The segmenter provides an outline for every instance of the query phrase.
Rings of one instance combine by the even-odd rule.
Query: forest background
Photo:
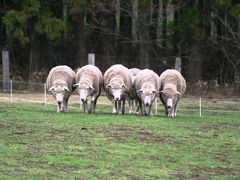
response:
[[[149,68],[159,74],[167,68],[173,68],[177,57],[182,58],[182,73],[187,80],[190,93],[200,93],[196,89],[202,88],[206,90],[211,89],[224,89],[224,93],[240,94],[240,2],[236,0],[0,0],[0,51],[8,50],[10,57],[10,71],[12,80],[35,82],[45,82],[47,74],[53,66],[65,64],[75,69],[87,64],[87,53],[94,53],[96,57],[96,64],[103,72],[113,64],[120,63],[128,67]]]

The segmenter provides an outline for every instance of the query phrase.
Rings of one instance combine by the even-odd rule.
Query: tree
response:
[[[64,22],[60,19],[54,16],[54,14],[50,11],[49,6],[49,1],[27,0],[21,1],[14,1],[17,8],[11,10],[7,12],[3,18],[3,22],[8,30],[11,37],[18,39],[23,45],[29,45],[29,61],[28,65],[29,65],[28,69],[29,79],[33,72],[37,70],[37,59],[35,56],[37,49],[35,52],[36,46],[36,42],[39,35],[44,35],[50,40],[54,39],[61,36],[61,32],[65,31],[65,26]]]

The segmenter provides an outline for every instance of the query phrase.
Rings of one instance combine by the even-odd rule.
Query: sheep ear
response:
[[[54,88],[54,86],[50,87],[48,90],[49,92],[53,90]]]
[[[160,93],[158,94],[163,94],[163,90],[158,92]]]
[[[124,88],[128,89],[124,83],[122,86],[122,88]]]
[[[143,89],[140,89],[136,92],[143,92]]]
[[[89,86],[90,89],[94,90],[96,89],[92,86]]]
[[[109,84],[105,86],[107,87],[105,88],[111,88],[111,84]]]
[[[66,86],[64,86],[64,89],[68,91],[69,92],[70,92],[69,88]]]
[[[157,93],[157,91],[155,89],[151,90],[155,93]]]
[[[72,86],[74,87],[78,87],[79,85],[79,83],[77,83]]]
[[[181,95],[181,93],[177,91],[176,94],[177,95]]]

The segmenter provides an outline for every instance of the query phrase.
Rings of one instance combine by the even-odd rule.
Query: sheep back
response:
[[[115,78],[119,78],[123,80],[124,83],[127,88],[130,88],[132,83],[131,82],[131,78],[130,74],[128,70],[129,69],[124,66],[120,64],[118,64],[111,66],[104,74],[104,87],[105,87],[110,83],[111,79]]]
[[[140,90],[143,84],[145,83],[149,83],[153,84],[154,87],[157,92],[158,92],[160,86],[159,81],[159,77],[156,73],[151,70],[147,69],[143,69],[145,70],[140,70],[137,75],[136,77],[135,84],[135,88],[136,90]]]
[[[159,79],[160,83],[160,91],[167,87],[174,89],[181,93],[181,96],[185,93],[186,89],[186,82],[181,73],[176,70],[172,69],[167,69],[169,70],[166,70],[161,74]]]
[[[81,79],[82,78],[86,78],[90,79],[93,83],[93,85],[94,89],[99,90],[99,89],[103,84],[103,78],[102,73],[99,68],[93,65],[86,65],[82,67],[77,70],[76,77],[76,82],[78,83]]]
[[[132,85],[130,89],[130,96],[129,94],[130,98],[131,99],[136,99],[136,93],[135,86],[134,86],[137,73],[141,70],[137,68],[132,68],[130,69],[129,70],[130,76],[131,74]]]
[[[65,65],[60,65],[51,69],[47,78],[46,84],[47,88],[48,89],[54,85],[54,83],[60,82],[58,83],[64,82],[66,83],[71,93],[75,88],[72,86],[74,85],[76,81],[75,80],[75,72],[69,67]]]

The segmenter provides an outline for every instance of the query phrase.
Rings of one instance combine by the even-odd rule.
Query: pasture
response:
[[[166,118],[162,110],[152,117],[142,117],[138,115],[112,115],[110,103],[103,101],[97,108],[97,114],[83,114],[79,108],[79,104],[73,104],[65,114],[56,114],[56,105],[49,105],[45,106],[40,104],[18,103],[0,102],[0,179],[124,179],[213,179],[240,179],[240,120],[239,101],[233,105],[228,103],[207,101],[205,108],[209,109],[214,106],[221,105],[221,109],[237,111],[233,112],[219,112],[205,111],[200,118],[198,111],[183,111],[179,110],[176,118]],[[183,99],[179,105],[179,109],[198,107],[197,103]]]

